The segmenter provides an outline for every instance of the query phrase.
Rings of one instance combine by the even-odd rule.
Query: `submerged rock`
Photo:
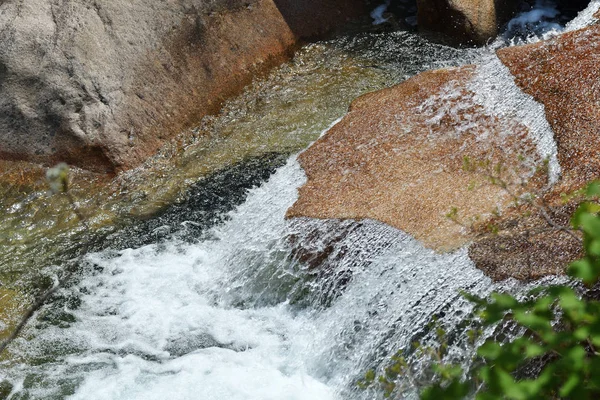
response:
[[[474,161],[485,169],[500,165],[503,173],[532,176],[532,167],[540,161],[526,126],[508,115],[495,115],[477,102],[469,86],[477,76],[477,66],[468,66],[422,73],[394,87],[362,96],[353,102],[347,115],[298,158],[309,180],[299,191],[299,199],[287,212],[288,217],[334,218],[345,219],[376,219],[408,232],[428,246],[441,251],[457,248],[469,240],[469,224],[488,216],[510,204],[511,198],[501,187],[487,184],[485,175],[470,166]],[[454,209],[459,210],[454,222],[446,215]]]
[[[417,0],[418,14],[418,25],[420,30],[438,32],[446,35],[449,40],[461,43],[474,44],[484,44],[498,34],[500,26],[507,22],[517,9],[518,1],[512,0],[501,2],[490,0]]]
[[[64,161],[96,171],[111,171],[133,167],[155,152],[165,141],[199,121],[201,117],[218,109],[224,99],[238,91],[260,70],[281,61],[297,43],[298,38],[316,35],[362,12],[363,2],[334,0],[316,4],[309,0],[298,2],[263,0],[237,1],[213,1],[187,0],[175,2],[158,2],[143,0],[116,2],[101,0],[92,3],[78,0],[65,4],[48,0],[8,1],[0,2],[0,147],[0,158],[46,162]]]

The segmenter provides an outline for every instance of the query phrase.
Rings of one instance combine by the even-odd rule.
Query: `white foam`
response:
[[[251,191],[246,202],[231,213],[231,220],[212,230],[209,238],[197,244],[185,244],[176,240],[118,252],[104,251],[87,258],[103,271],[86,278],[71,291],[81,292],[81,305],[73,311],[78,321],[67,328],[50,327],[38,333],[37,343],[24,343],[25,348],[73,346],[82,350],[55,362],[37,367],[49,383],[66,378],[80,380],[72,399],[209,399],[213,400],[270,399],[326,400],[355,398],[355,380],[367,369],[385,362],[386,356],[409,344],[414,334],[423,330],[434,314],[445,308],[444,320],[451,327],[457,325],[470,306],[458,295],[459,288],[485,294],[492,286],[489,279],[475,269],[464,250],[451,254],[439,255],[427,249],[406,234],[378,222],[344,223],[346,233],[340,237],[327,264],[327,277],[323,282],[298,281],[301,290],[314,290],[309,306],[297,308],[286,300],[292,291],[289,278],[302,278],[303,271],[290,256],[289,234],[311,236],[311,228],[331,232],[331,226],[319,220],[286,222],[284,213],[297,197],[296,189],[305,181],[304,173],[293,158],[264,185]],[[353,277],[344,293],[337,298],[335,277],[349,271]],[[54,389],[41,388],[28,392],[36,398],[52,397]],[[326,299],[331,307],[319,306],[319,299]]]
[[[268,184],[253,190],[247,202],[238,208],[232,222],[213,231],[213,238],[198,245],[185,244],[175,241],[161,245],[150,245],[138,249],[92,254],[87,259],[104,270],[101,274],[88,277],[75,288],[88,292],[79,308],[74,311],[78,321],[68,330],[50,328],[43,333],[47,341],[59,340],[82,343],[90,352],[68,357],[56,373],[62,375],[73,367],[91,369],[72,398],[77,399],[307,399],[332,399],[333,391],[315,377],[306,374],[301,361],[289,355],[288,348],[300,345],[313,337],[315,326],[303,315],[293,315],[285,303],[264,307],[237,308],[230,303],[238,298],[228,294],[243,287],[243,279],[249,279],[253,268],[263,265],[264,259],[271,255],[267,247],[280,240],[285,223],[283,215],[296,196],[296,187],[301,184],[304,177],[298,164],[292,160],[274,175]]]
[[[383,15],[387,10],[390,4],[390,0],[386,0],[386,2],[385,3],[378,6],[370,13],[370,15],[373,20],[373,25],[377,25],[382,24],[388,21],[389,18],[384,18]]]
[[[564,27],[558,23],[550,20],[555,18],[560,14],[557,8],[556,1],[548,0],[536,0],[536,2],[531,10],[519,14],[510,21],[507,26],[507,36],[513,36],[518,34],[527,35],[530,42],[539,40],[548,36],[555,35],[562,31]]]
[[[565,30],[567,32],[576,30],[581,29],[592,24],[597,22],[599,20],[593,16],[596,13],[600,10],[600,0],[594,0],[590,2],[587,8],[579,13],[577,17],[576,17],[566,25]]]
[[[477,68],[477,76],[470,82],[470,89],[476,94],[474,100],[485,108],[490,115],[505,116],[516,120],[527,126],[531,138],[536,145],[538,153],[543,159],[549,159],[549,183],[555,183],[558,179],[561,171],[557,156],[557,148],[552,129],[546,118],[544,106],[533,99],[533,97],[523,92],[516,84],[513,76],[508,69],[498,58],[496,54],[492,53],[482,59]]]

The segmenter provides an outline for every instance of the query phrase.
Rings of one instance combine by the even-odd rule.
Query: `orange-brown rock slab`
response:
[[[561,180],[543,196],[555,225],[569,226],[569,219],[577,204],[573,202],[566,205],[562,203],[560,194],[578,189],[590,180],[600,178],[600,105],[600,71],[598,67],[600,58],[600,25],[593,25],[576,31],[566,33],[547,41],[529,45],[506,48],[498,51],[499,58],[510,70],[520,88],[544,105],[547,120],[552,127],[557,145],[557,157],[561,166]],[[581,244],[568,234],[552,229],[537,207],[528,209],[529,216],[523,216],[523,210],[515,210],[495,221],[499,231],[497,235],[485,235],[478,237],[469,249],[469,254],[478,267],[494,279],[501,280],[511,276],[520,279],[535,279],[545,275],[563,273],[570,262],[582,256]]]
[[[583,29],[563,34],[550,40],[530,45],[506,48],[498,51],[498,56],[515,77],[515,81],[520,88],[545,106],[546,116],[554,132],[563,177],[560,187],[564,190],[578,188],[586,182],[600,176],[600,67],[600,25],[593,25]]]
[[[522,280],[535,280],[548,275],[560,275],[564,273],[569,263],[579,258],[583,255],[581,243],[569,234],[551,227],[538,209],[529,207],[519,207],[504,215],[493,220],[497,233],[479,235],[469,248],[469,255],[478,268],[493,279],[499,281],[510,277]],[[576,204],[568,204],[549,208],[546,212],[556,226],[569,226],[570,217],[576,208]]]
[[[463,169],[465,158],[478,161],[487,160],[493,165],[502,162],[509,168],[519,172],[518,158],[522,156],[529,160],[537,159],[534,145],[527,139],[528,129],[515,120],[491,115],[473,100],[474,93],[466,89],[476,73],[476,67],[469,66],[460,68],[432,71],[420,74],[394,87],[363,96],[354,101],[348,114],[324,136],[298,157],[307,175],[307,182],[299,191],[299,199],[287,212],[287,217],[300,217],[351,219],[376,219],[410,233],[426,245],[441,251],[453,249],[469,240],[468,229],[448,219],[446,215],[454,206],[458,211],[458,219],[466,224],[509,204],[509,195],[497,186],[486,185],[481,172]]]

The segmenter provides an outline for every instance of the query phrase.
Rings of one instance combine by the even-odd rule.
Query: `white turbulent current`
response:
[[[523,12],[514,17],[507,25],[506,31],[508,35],[514,36],[518,32],[528,33],[538,36],[542,36],[547,33],[552,32],[557,33],[563,30],[563,26],[558,23],[553,21],[560,13],[557,8],[556,1],[550,0],[536,0],[531,10]]]
[[[491,54],[480,61],[477,76],[470,84],[470,88],[475,94],[475,101],[484,107],[488,114],[513,118],[527,126],[531,138],[536,145],[538,153],[541,157],[549,161],[548,167],[549,179],[551,183],[556,183],[560,174],[560,167],[557,157],[557,149],[552,129],[545,116],[544,106],[535,101],[533,97],[523,92],[516,84],[512,75],[508,69],[498,58],[495,54]]]
[[[583,28],[597,21],[593,16],[600,8],[600,0],[592,0],[585,9],[581,11],[574,18],[567,22],[564,16],[560,13],[557,0],[536,0],[530,10],[518,14],[508,23],[502,36],[496,42],[503,46],[505,39],[514,44],[531,43],[552,38],[564,32],[572,31]]]
[[[491,282],[472,265],[464,249],[452,254],[440,255],[426,249],[402,232],[372,221],[355,224],[336,247],[352,247],[347,257],[331,255],[331,276],[350,270],[353,276],[342,294],[332,299],[328,307],[313,303],[299,308],[283,297],[265,299],[262,290],[276,292],[291,279],[301,286],[315,283],[296,281],[303,271],[289,258],[290,244],[286,237],[298,231],[303,222],[285,222],[284,213],[297,197],[296,188],[306,179],[294,157],[262,186],[251,191],[246,202],[231,213],[231,220],[213,229],[209,238],[197,244],[185,244],[176,240],[132,250],[92,254],[88,258],[100,272],[86,278],[72,289],[83,293],[81,306],[72,311],[78,321],[65,328],[47,328],[38,339],[43,347],[67,345],[87,349],[44,367],[45,380],[59,380],[70,375],[78,383],[73,399],[338,399],[365,395],[355,391],[353,383],[362,371],[380,362],[383,356],[410,345],[414,335],[422,331],[433,315],[443,312],[442,321],[450,327],[459,323],[470,308],[458,294],[459,288],[482,294],[491,289]],[[45,398],[52,395],[52,388],[36,388],[28,392],[36,397]],[[324,223],[306,221],[304,229],[332,229]],[[23,387],[23,382],[16,382],[16,388]]]
[[[598,20],[594,16],[600,9],[600,0],[592,0],[586,8],[577,15],[577,17],[570,21],[565,27],[565,31],[572,31],[580,29],[590,25]]]

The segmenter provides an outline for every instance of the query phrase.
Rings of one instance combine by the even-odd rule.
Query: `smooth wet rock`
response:
[[[555,225],[569,227],[570,218],[577,206],[576,200],[564,205],[560,193],[568,193],[583,187],[588,181],[600,178],[600,140],[600,72],[598,65],[600,54],[600,25],[593,25],[576,31],[568,32],[549,40],[529,45],[506,48],[498,51],[498,56],[514,75],[516,84],[525,92],[544,105],[546,116],[554,132],[562,174],[561,179],[555,186],[541,195],[546,205],[546,210]],[[498,233],[493,235],[484,234],[479,236],[470,248],[469,254],[479,268],[497,281],[511,277],[521,279],[536,279],[545,275],[563,274],[569,263],[583,256],[581,243],[565,232],[554,229],[542,215],[539,206],[513,210],[495,222],[498,226]]]
[[[521,175],[528,173],[527,169],[539,162],[536,150],[528,135],[528,128],[509,116],[492,114],[476,102],[469,85],[477,74],[477,66],[468,66],[422,73],[394,87],[362,96],[352,103],[349,113],[298,158],[307,175],[308,181],[299,191],[299,199],[287,212],[287,217],[302,217],[344,219],[376,219],[407,232],[428,246],[441,251],[457,248],[469,240],[469,227],[472,222],[486,218],[510,203],[510,196],[497,186],[486,184],[486,175],[465,166],[473,160],[491,167],[503,163],[503,169]],[[458,210],[457,223],[446,216],[453,208]]]
[[[52,163],[64,161],[89,169],[108,172],[137,166],[170,138],[198,122],[203,115],[218,110],[223,100],[240,90],[258,72],[283,60],[301,37],[316,35],[362,12],[363,2],[334,0],[322,3],[307,0],[297,3],[281,0],[236,0],[159,2],[146,0],[119,2],[100,0],[93,2],[77,0],[64,3],[53,0],[7,0],[0,3],[0,158]]]
[[[501,2],[493,0],[417,0],[418,16],[418,25],[420,30],[443,33],[450,41],[468,44],[484,44],[489,40],[497,36],[500,27],[510,19],[517,9],[518,1],[512,0]]]
[[[566,33],[549,40],[529,45],[506,48],[498,51],[498,56],[515,77],[515,81],[522,90],[544,105],[547,119],[553,128],[558,151],[558,157],[562,171],[562,182],[560,186],[566,189],[575,189],[592,179],[597,179],[600,175],[600,142],[598,138],[600,134],[600,25],[593,25],[583,29]]]

